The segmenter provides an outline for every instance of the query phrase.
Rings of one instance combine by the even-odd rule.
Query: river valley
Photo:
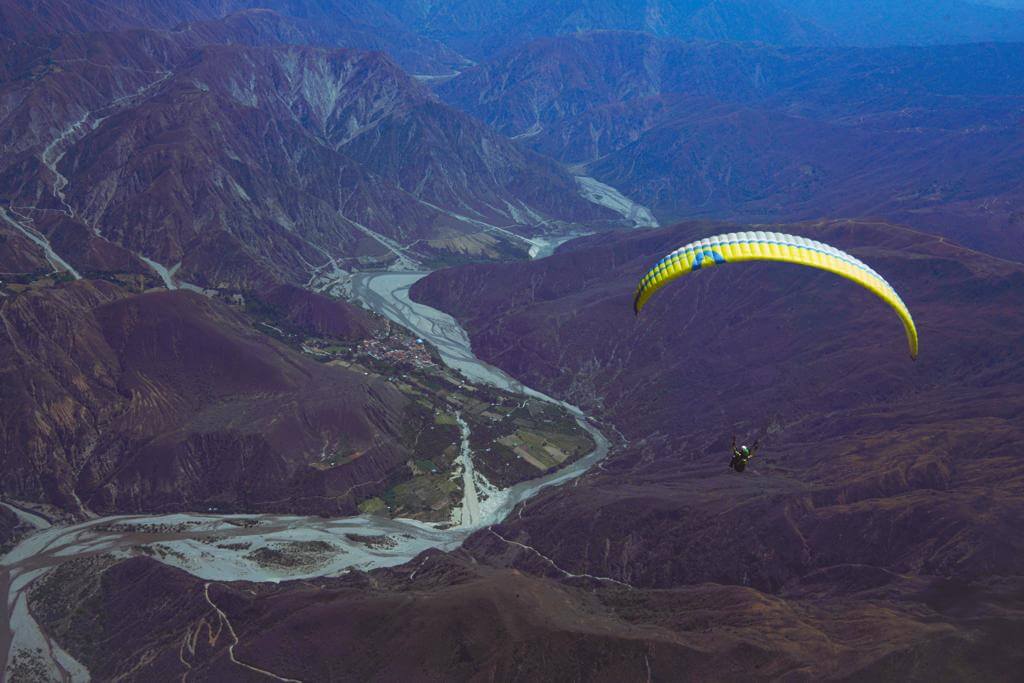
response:
[[[444,362],[470,380],[559,404],[571,412],[597,445],[592,452],[555,473],[499,490],[474,470],[464,424],[462,454],[463,505],[452,525],[430,524],[414,520],[367,516],[334,519],[280,515],[220,515],[216,514],[124,515],[94,519],[68,526],[49,525],[49,521],[13,507],[24,523],[36,528],[0,560],[0,591],[7,597],[0,605],[0,654],[4,659],[5,678],[14,679],[28,673],[49,680],[79,681],[89,679],[89,672],[43,633],[28,611],[29,587],[48,571],[70,559],[109,553],[121,558],[143,553],[210,581],[279,581],[338,575],[353,569],[367,570],[406,563],[427,549],[455,550],[472,532],[501,521],[519,504],[536,495],[542,488],[563,483],[580,475],[608,454],[609,442],[579,409],[531,389],[474,356],[467,333],[447,314],[409,300],[409,288],[427,272],[371,272],[352,275],[351,295],[370,309],[407,328],[437,348]]]

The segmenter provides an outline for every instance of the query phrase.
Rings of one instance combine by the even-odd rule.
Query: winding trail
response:
[[[65,681],[88,680],[88,672],[42,632],[27,609],[28,592],[34,580],[68,560],[108,553],[127,558],[143,545],[156,549],[162,562],[184,569],[206,581],[281,581],[340,575],[352,569],[366,570],[403,564],[428,549],[455,550],[472,532],[499,523],[521,502],[535,496],[543,488],[563,483],[581,475],[608,454],[609,442],[578,408],[530,388],[473,355],[468,335],[454,319],[440,311],[409,300],[410,285],[428,274],[424,272],[356,273],[352,279],[352,293],[367,306],[435,345],[445,362],[471,380],[561,405],[572,413],[597,445],[591,453],[557,472],[504,489],[486,488],[486,500],[474,494],[487,482],[473,476],[471,451],[466,430],[462,456],[474,485],[465,491],[476,499],[475,505],[465,503],[460,524],[446,528],[413,520],[363,516],[334,519],[280,515],[126,515],[94,519],[74,525],[44,527],[46,521],[37,518],[39,528],[0,559],[0,615],[0,652],[6,673],[16,652],[37,649],[49,679]],[[250,556],[253,548],[311,541],[328,542],[333,550],[301,566],[278,567],[261,565]],[[388,539],[380,545],[368,545],[358,537],[382,537]],[[261,674],[278,677],[260,669]]]
[[[226,614],[214,603],[209,594],[210,582],[204,584],[204,597],[206,601],[216,612],[222,626],[226,627],[234,642],[228,647],[229,657],[233,663],[237,665],[264,676],[288,683],[303,683],[297,679],[292,679],[279,676],[269,671],[248,664],[237,659],[234,650],[239,643],[239,638]]]
[[[508,545],[515,546],[530,552],[544,561],[566,578],[584,578],[613,583],[627,588],[632,589],[632,585],[610,577],[598,576],[590,574],[578,574],[572,573],[564,569],[557,564],[549,557],[543,554],[532,546],[508,539],[493,529],[488,529],[490,533]]]

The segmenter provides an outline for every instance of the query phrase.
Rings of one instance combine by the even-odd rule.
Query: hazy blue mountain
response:
[[[396,0],[389,7],[404,23],[476,60],[491,58],[497,51],[522,44],[532,38],[596,30],[631,30],[687,40],[757,41],[779,45],[837,45],[860,46],[913,45],[1024,40],[1024,13],[1018,4],[999,7],[958,0],[522,0]]]
[[[662,221],[695,216],[757,221],[840,216],[882,217],[943,234],[992,253],[1024,259],[1021,212],[1024,201],[1024,157],[1020,123],[1024,114],[1024,45],[995,43],[945,46],[874,48],[787,48],[752,44],[689,42],[661,39],[640,32],[602,32],[541,39],[466,71],[437,88],[446,101],[473,114],[525,146],[575,166],[577,172],[596,177],[651,208]]]
[[[425,2],[421,0],[397,0],[391,8],[406,23],[427,35],[475,59],[486,59],[497,51],[521,44],[533,38],[604,29],[642,31],[661,36],[691,39],[757,41],[781,44],[827,44],[832,42],[831,36],[774,0],[596,0],[444,0],[440,2]]]
[[[192,29],[209,32],[230,29],[239,35],[239,41],[251,44],[296,44],[384,51],[410,73],[444,73],[466,61],[442,45],[420,35],[406,26],[379,3],[369,0],[176,0],[172,2],[151,0],[1,0],[0,5],[0,38],[23,40],[35,33],[76,33],[143,28],[170,30]]]
[[[1024,2],[1005,2],[1001,7],[958,0],[779,0],[788,8],[803,19],[812,22],[833,36],[838,44],[866,46],[944,44],[953,43],[1024,40]]]

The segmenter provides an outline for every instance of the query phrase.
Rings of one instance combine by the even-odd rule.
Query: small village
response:
[[[419,338],[412,339],[404,335],[389,335],[382,338],[375,337],[371,339],[363,340],[358,347],[360,353],[376,360],[399,364],[407,364],[417,368],[432,367],[436,364],[423,340]]]
[[[342,342],[336,339],[310,338],[302,342],[301,347],[304,352],[317,357],[322,361],[350,367],[360,363],[372,366],[374,370],[393,369],[400,367],[419,369],[430,368],[438,365],[439,360],[422,338],[414,337],[387,323],[380,329],[375,331],[370,338],[362,340],[356,345]],[[283,334],[278,328],[267,325],[267,327]]]

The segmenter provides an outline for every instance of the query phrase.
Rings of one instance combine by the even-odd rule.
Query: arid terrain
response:
[[[1018,681],[1024,664],[1024,323],[1024,6],[1017,0],[934,0],[927,13],[910,0],[390,0],[0,0],[0,594],[2,680],[563,681]],[[668,252],[699,237],[748,230],[799,234],[846,250],[888,279],[916,320],[921,354],[909,359],[899,318],[873,294],[827,272],[768,262],[705,268],[663,289],[635,316],[632,301],[639,277]],[[742,474],[728,467],[733,441],[760,446]]]

